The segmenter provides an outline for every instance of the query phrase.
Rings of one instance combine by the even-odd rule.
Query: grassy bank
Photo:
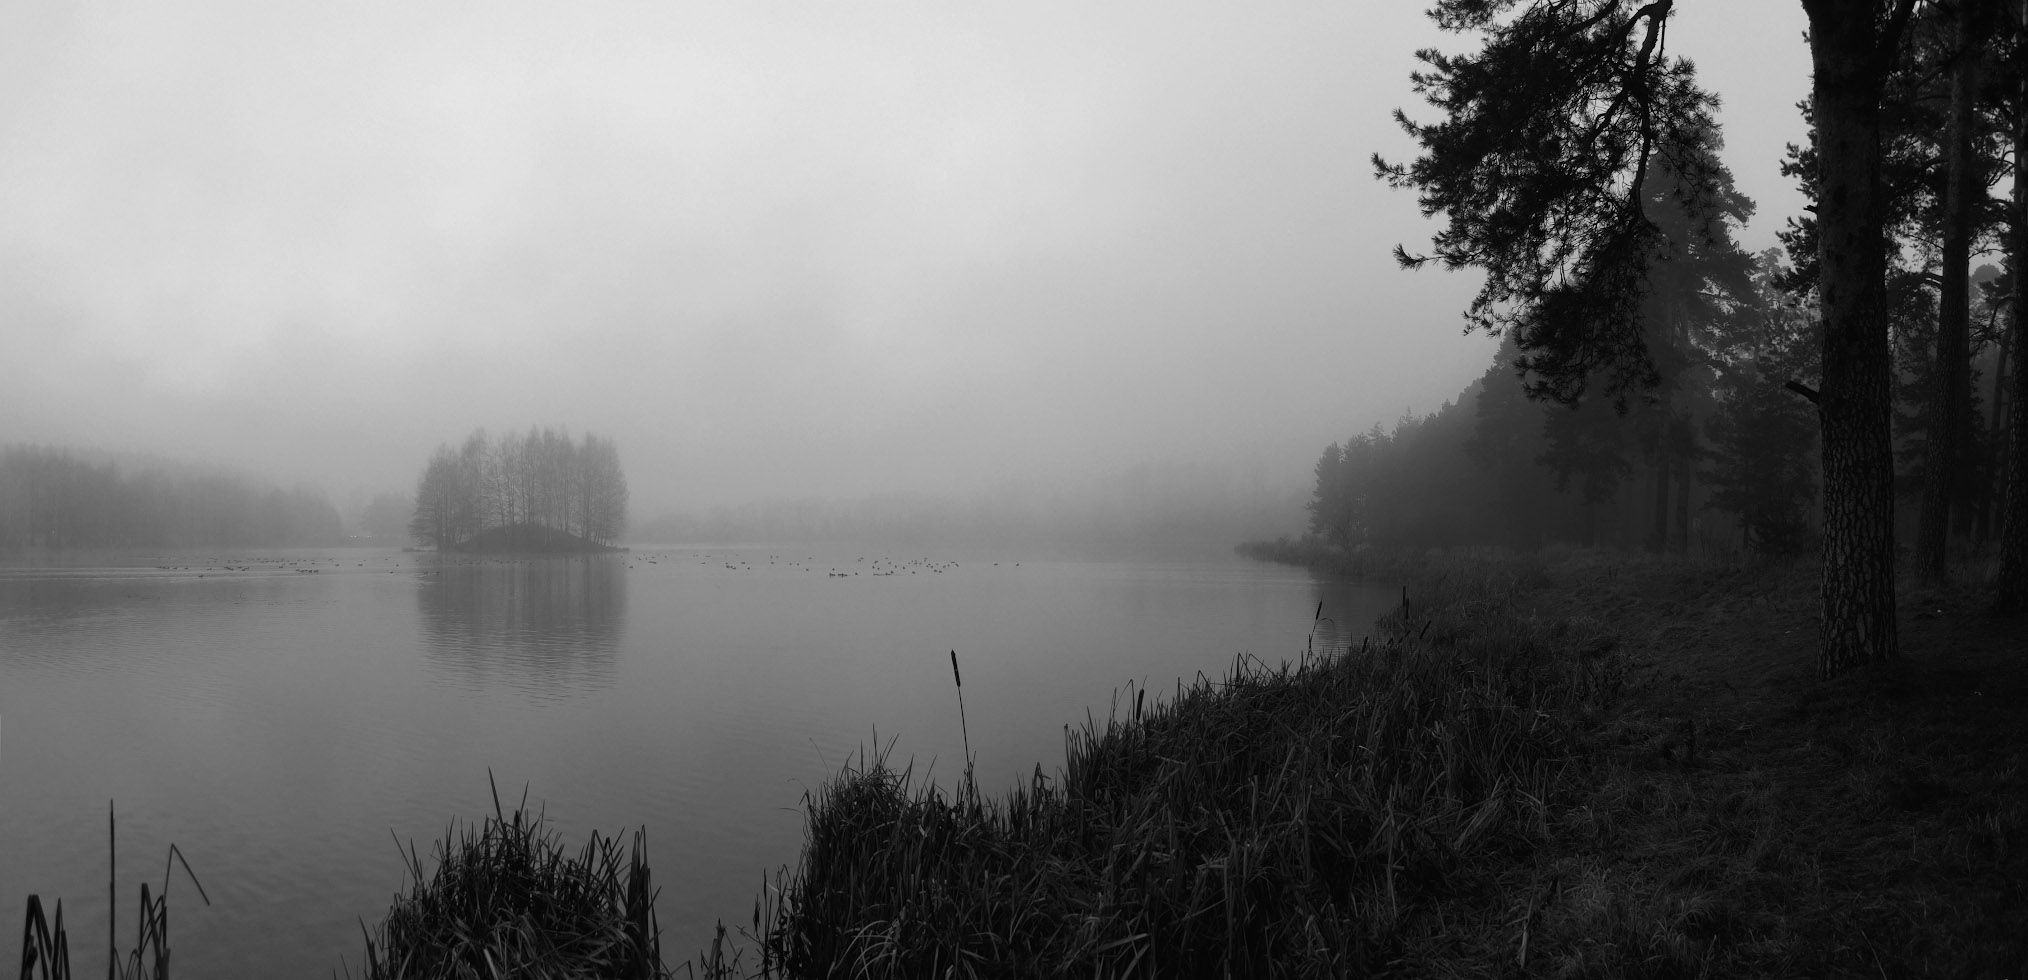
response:
[[[1624,664],[1592,624],[1531,616],[1517,599],[1531,579],[1520,571],[1491,570],[1427,587],[1381,625],[1379,640],[1363,653],[1285,665],[1242,658],[1222,680],[1205,679],[1155,703],[1137,695],[1113,717],[1072,734],[1061,773],[995,799],[962,792],[954,800],[871,757],[813,797],[805,857],[763,922],[762,967],[792,975],[1332,976],[1410,969],[1454,956],[1456,942],[1514,919],[1511,898],[1557,814],[1578,805],[1591,788],[1581,765],[1619,696]]]
[[[701,973],[801,976],[2021,976],[2028,963],[2028,786],[2022,769],[2028,656],[2013,624],[1990,619],[1953,593],[1910,596],[1904,667],[1831,682],[1813,680],[1815,573],[1806,567],[1747,570],[1579,559],[1548,569],[1479,560],[1437,562],[1363,653],[1276,666],[1249,659],[1155,703],[1137,696],[1069,738],[1063,770],[1000,796],[947,795],[869,755],[812,796],[802,864],[763,900],[743,965],[707,957]]]

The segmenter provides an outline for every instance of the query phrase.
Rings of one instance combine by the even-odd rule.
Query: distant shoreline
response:
[[[505,527],[490,529],[438,552],[449,554],[532,555],[552,556],[620,553],[626,551],[623,547],[600,544],[574,534],[537,524],[518,524]]]

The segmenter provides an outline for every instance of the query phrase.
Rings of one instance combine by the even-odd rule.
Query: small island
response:
[[[482,430],[475,431],[460,445],[441,444],[418,479],[415,508],[407,530],[418,544],[441,552],[543,554],[587,554],[619,551],[616,542],[625,528],[628,491],[616,448],[610,440],[588,434],[576,441],[566,432],[543,427],[493,440]]]

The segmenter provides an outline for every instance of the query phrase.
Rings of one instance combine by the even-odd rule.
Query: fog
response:
[[[789,501],[996,501],[999,512],[1104,512],[1148,474],[1203,482],[1202,496],[1293,514],[1320,446],[1407,411],[1431,411],[1486,369],[1497,342],[1460,333],[1472,277],[1396,269],[1388,249],[1428,239],[1413,198],[1373,181],[1368,156],[1412,157],[1391,110],[1427,118],[1408,87],[1417,47],[1458,48],[1409,4],[660,4],[243,3],[6,5],[0,26],[0,439],[198,460],[322,486],[340,503],[411,486],[433,447],[471,432],[551,425],[612,437],[627,465],[636,522]],[[1799,5],[1716,0],[1682,5],[1669,41],[1724,98],[1729,163],[1762,210],[1743,240],[1760,249],[1801,202],[1777,168],[1784,142],[1800,138],[1808,64]]]

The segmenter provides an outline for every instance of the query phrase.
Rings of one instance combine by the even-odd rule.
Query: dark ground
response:
[[[1591,833],[1559,834],[1560,852],[1536,862],[1546,880],[1533,917],[1557,963],[1515,963],[1528,974],[1769,976],[2028,977],[2028,621],[1993,616],[1977,588],[1903,589],[1899,615],[1903,661],[1825,682],[1816,678],[1817,576],[1812,565],[1727,570],[1694,564],[1569,564],[1553,567],[1537,598],[1545,615],[1592,617],[1619,639],[1633,682],[1597,799],[1571,816]]]

